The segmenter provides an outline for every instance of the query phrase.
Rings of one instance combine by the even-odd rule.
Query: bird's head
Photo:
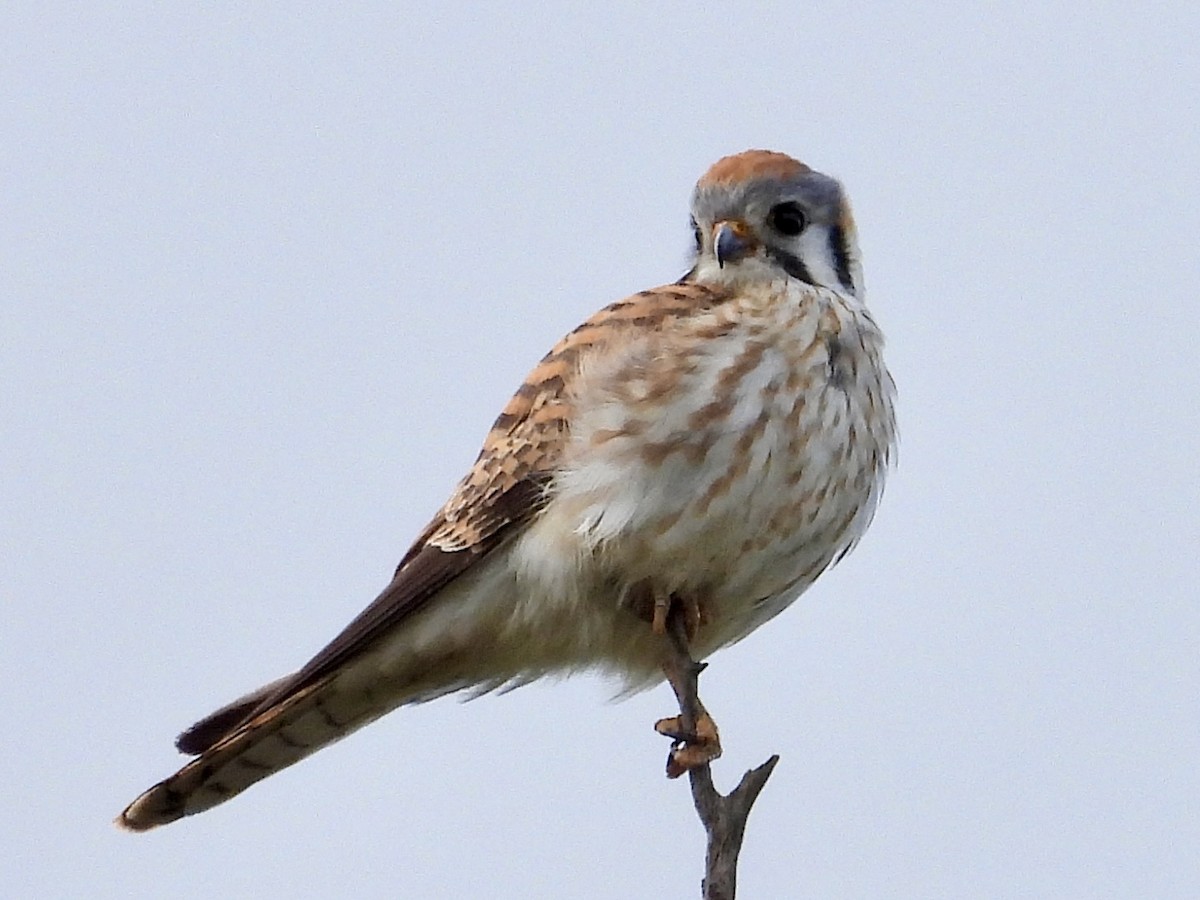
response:
[[[750,150],[718,160],[700,179],[694,191],[691,209],[695,243],[695,262],[687,279],[726,285],[788,278],[862,297],[862,275],[853,217],[839,182],[784,154],[765,150]]]

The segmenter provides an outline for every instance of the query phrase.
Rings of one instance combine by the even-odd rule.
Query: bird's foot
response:
[[[690,648],[693,628],[698,628],[702,615],[700,602],[670,595],[663,611],[663,632],[666,636],[663,671],[679,703],[680,714],[659,720],[655,726],[657,732],[671,738],[673,743],[667,760],[666,773],[669,778],[677,778],[688,771],[705,766],[722,754],[717,726],[701,702],[698,693],[698,679],[705,666],[692,658]],[[660,607],[655,594],[656,619]]]
[[[717,726],[706,710],[697,715],[694,728],[687,729],[681,716],[675,716],[659,720],[654,727],[658,733],[671,738],[673,742],[666,766],[666,773],[669,778],[677,778],[690,770],[707,764],[721,756],[722,751]]]

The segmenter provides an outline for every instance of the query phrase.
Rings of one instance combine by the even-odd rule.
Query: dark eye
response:
[[[768,224],[781,235],[792,237],[798,236],[805,227],[806,221],[804,213],[797,203],[791,202],[785,202],[775,206],[770,210],[767,220]]]

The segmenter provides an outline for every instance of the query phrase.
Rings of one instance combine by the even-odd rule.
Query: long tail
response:
[[[267,686],[215,712],[183,733],[178,740],[179,749],[201,754],[172,775],[140,795],[115,819],[117,826],[134,831],[144,831],[208,809],[230,799],[253,784],[285,768],[356,730],[394,707],[394,702],[383,706],[367,693],[337,691],[337,673],[332,673],[242,722],[244,715],[257,707],[260,700],[271,692],[279,682]]]

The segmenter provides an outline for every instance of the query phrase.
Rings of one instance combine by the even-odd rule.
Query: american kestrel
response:
[[[479,693],[526,683],[550,673],[601,670],[618,675],[631,690],[659,683],[668,655],[667,615],[682,616],[692,655],[700,659],[740,639],[779,613],[855,545],[872,519],[895,446],[894,385],[882,359],[883,335],[865,307],[854,221],[840,183],[779,152],[752,150],[718,160],[700,180],[693,194],[694,265],[678,282],[636,293],[601,310],[561,340],[538,364],[497,418],[474,465],[399,564],[391,583],[345,630],[300,669],[216,711],[179,735],[176,747],[196,758],[137,798],[116,820],[140,832],[210,808],[398,707],[459,691]],[[704,762],[720,750],[710,746],[697,757]]]

